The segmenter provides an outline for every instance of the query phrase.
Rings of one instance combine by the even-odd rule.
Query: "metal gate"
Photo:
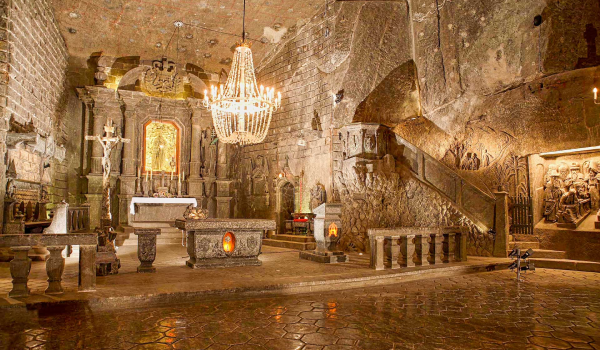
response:
[[[530,196],[520,195],[516,197],[510,197],[510,215],[511,219],[510,228],[510,234],[533,234],[533,221],[532,200]]]

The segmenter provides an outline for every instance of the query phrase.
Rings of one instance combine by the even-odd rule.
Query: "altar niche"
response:
[[[173,121],[166,121],[150,120],[144,124],[144,140],[142,153],[143,169],[144,173],[154,172],[159,173],[163,171],[168,174],[179,174],[180,154],[180,129]]]

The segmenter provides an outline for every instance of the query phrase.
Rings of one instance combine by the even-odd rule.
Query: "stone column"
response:
[[[45,292],[47,294],[60,294],[64,292],[61,283],[63,271],[64,271],[65,261],[61,254],[62,250],[66,247],[62,246],[48,246],[47,249],[50,253],[50,256],[46,262],[46,269],[48,277],[48,286]]]
[[[31,248],[30,246],[21,246],[17,247],[12,247],[11,250],[14,254],[14,258],[10,263],[10,270],[12,278],[13,288],[9,293],[9,297],[24,297],[28,296],[30,291],[27,285],[29,275],[31,267],[31,260],[28,256],[28,253]]]
[[[402,255],[402,266],[407,267],[414,267],[415,265],[413,260],[413,256],[415,252],[415,246],[414,241],[416,235],[412,234],[408,235],[402,237],[401,249]]]
[[[140,264],[137,269],[137,273],[153,273],[157,271],[152,265],[155,259],[156,255],[156,245],[157,235],[161,234],[161,229],[144,229],[136,228],[134,232],[138,237],[138,257]]]
[[[80,245],[79,267],[78,286],[78,290],[81,292],[91,291],[95,291],[96,283],[96,269],[95,265],[96,257],[96,245]]]
[[[90,170],[92,174],[103,174],[102,165],[103,151],[102,147],[100,143],[95,141],[86,141],[91,143],[91,166]],[[96,106],[94,106],[92,116],[92,135],[104,135],[104,128],[106,118],[102,115],[102,110]]]
[[[493,252],[493,257],[507,257],[509,246],[509,237],[510,227],[508,215],[509,211],[508,202],[508,192],[494,192],[496,198],[495,213],[495,236]]]

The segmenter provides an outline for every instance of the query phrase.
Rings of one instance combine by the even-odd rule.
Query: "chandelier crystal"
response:
[[[205,89],[204,96],[204,106],[211,110],[214,125],[219,141],[226,143],[236,143],[242,145],[261,143],[266,137],[271,120],[273,111],[279,109],[281,102],[281,93],[275,94],[274,88],[265,88],[257,85],[250,45],[244,40],[235,50],[231,69],[225,87],[221,84],[219,88],[212,86],[210,93]]]

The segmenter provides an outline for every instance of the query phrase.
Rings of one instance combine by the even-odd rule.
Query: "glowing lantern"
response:
[[[223,237],[223,249],[227,254],[231,254],[234,251],[235,247],[235,235],[231,232],[227,232]]]
[[[329,237],[337,237],[338,235],[338,228],[336,224],[332,222],[329,227],[328,232],[329,230]]]

